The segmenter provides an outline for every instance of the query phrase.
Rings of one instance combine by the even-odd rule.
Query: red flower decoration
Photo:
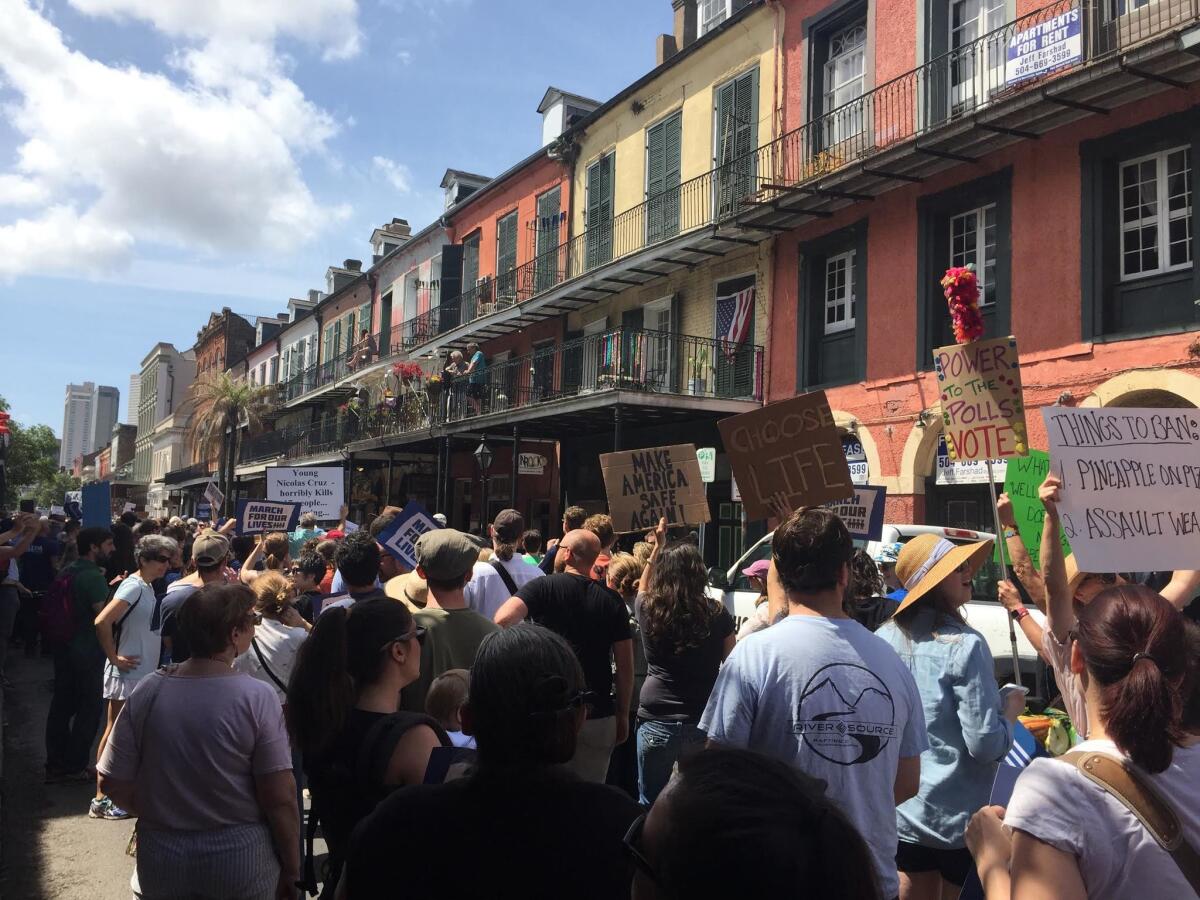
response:
[[[977,279],[973,267],[950,267],[940,282],[947,300],[957,343],[966,344],[980,339],[984,331],[984,324],[978,307],[979,291]]]

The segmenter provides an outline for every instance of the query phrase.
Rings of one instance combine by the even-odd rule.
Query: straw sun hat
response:
[[[975,543],[957,545],[934,534],[921,534],[907,542],[900,553],[896,565],[896,575],[908,593],[893,615],[898,614],[918,601],[966,562],[971,578],[975,575],[991,554],[993,541],[989,540]]]

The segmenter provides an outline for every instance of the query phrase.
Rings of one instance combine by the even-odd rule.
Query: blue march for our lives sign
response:
[[[867,541],[878,540],[882,534],[886,495],[886,486],[857,485],[853,495],[845,500],[823,504],[838,514],[845,524],[853,540]]]
[[[1005,81],[1007,87],[1078,63],[1082,60],[1081,15],[1079,7],[1075,7],[1065,12],[1017,33],[1009,40],[1006,52]]]
[[[416,570],[415,544],[421,535],[441,527],[431,516],[423,505],[414,500],[409,502],[397,516],[391,525],[377,536],[377,541],[395,557],[411,569]]]
[[[300,508],[299,504],[260,500],[243,499],[238,501],[236,512],[238,535],[272,532],[289,532],[295,529],[298,521]]]

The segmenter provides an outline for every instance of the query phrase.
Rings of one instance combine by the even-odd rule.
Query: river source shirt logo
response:
[[[828,761],[843,765],[852,765],[866,763],[877,757],[896,734],[894,701],[886,685],[870,670],[860,665],[845,663],[836,663],[822,667],[810,679],[801,696],[794,724],[794,730],[814,752]]]

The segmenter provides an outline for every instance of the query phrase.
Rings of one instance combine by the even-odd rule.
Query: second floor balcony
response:
[[[330,399],[343,394],[348,396],[353,391],[349,386],[357,379],[381,365],[398,359],[404,351],[396,329],[389,329],[368,336],[366,340],[360,339],[349,347],[328,355],[324,361],[310,365],[286,378],[281,377],[277,385],[279,401],[283,406],[295,405],[298,401],[315,399],[319,397]]]

